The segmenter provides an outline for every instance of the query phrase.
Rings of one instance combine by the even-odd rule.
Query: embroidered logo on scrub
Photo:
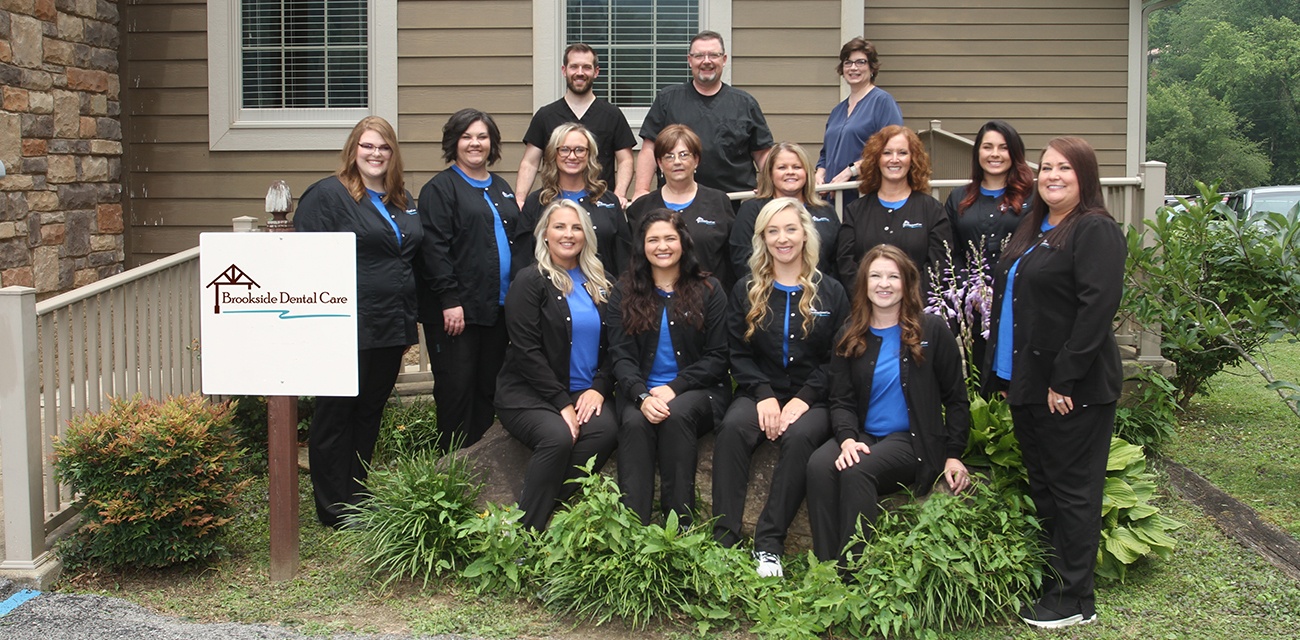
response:
[[[716,226],[716,222],[712,220],[705,219],[702,217],[697,217],[696,222],[699,224],[710,226]]]
[[[923,227],[923,224],[919,222],[914,223],[906,220],[902,222],[902,228],[907,229],[919,229]]]

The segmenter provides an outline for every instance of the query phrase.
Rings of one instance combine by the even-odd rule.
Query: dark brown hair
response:
[[[901,347],[907,350],[918,365],[923,361],[920,320],[923,312],[920,290],[920,273],[914,262],[900,249],[892,245],[882,244],[874,247],[862,257],[856,277],[849,319],[836,349],[838,355],[848,358],[858,358],[865,352],[874,309],[868,295],[870,287],[869,278],[870,265],[879,259],[892,260],[898,267],[902,280],[903,288],[900,304],[899,324],[901,328]]]
[[[1011,163],[1008,172],[1005,192],[1001,202],[1006,212],[1019,216],[1022,208],[1032,192],[1034,184],[1034,176],[1026,161],[1024,143],[1016,130],[1009,124],[1001,120],[991,120],[983,125],[977,133],[972,153],[971,183],[966,187],[966,192],[958,207],[958,212],[961,216],[974,204],[980,193],[980,185],[984,177],[984,172],[979,160],[981,145],[986,134],[991,131],[1001,134],[1005,139]]]
[[[873,84],[879,72],[880,64],[878,54],[874,44],[860,37],[856,37],[843,44],[839,54],[839,60],[836,66],[836,73],[842,76],[844,64],[853,52],[861,52],[867,57],[871,80]]]
[[[707,273],[702,272],[694,253],[693,241],[679,212],[663,208],[651,210],[644,215],[637,229],[629,269],[622,274],[621,285],[624,289],[621,311],[624,330],[630,335],[658,329],[661,318],[656,312],[654,300],[657,295],[651,266],[645,254],[645,236],[649,227],[658,222],[668,222],[679,235],[682,250],[677,281],[674,287],[675,304],[670,312],[670,319],[691,324],[697,329],[703,329],[705,291],[709,286]]]
[[[1093,215],[1101,215],[1114,219],[1105,207],[1104,197],[1100,181],[1098,161],[1094,149],[1087,141],[1080,137],[1064,136],[1055,138],[1048,142],[1043,151],[1052,149],[1063,155],[1074,171],[1079,187],[1080,201],[1064,220],[1043,237],[1042,241],[1061,247],[1065,245],[1071,229],[1082,217]],[[1000,261],[1015,260],[1022,256],[1028,249],[1039,241],[1038,235],[1043,221],[1049,214],[1049,207],[1042,197],[1036,197],[1029,213],[1018,225],[1001,256]]]
[[[490,146],[487,165],[494,165],[501,157],[501,136],[500,131],[491,115],[485,112],[471,108],[466,108],[458,111],[451,116],[443,128],[443,136],[441,141],[442,155],[445,162],[453,164],[456,160],[459,140],[474,122],[483,122],[488,130]]]
[[[588,45],[584,43],[579,42],[568,45],[564,51],[563,58],[563,65],[567,66],[570,54],[574,52],[585,53],[590,53],[593,57],[593,64],[599,70],[599,56],[597,52]]]

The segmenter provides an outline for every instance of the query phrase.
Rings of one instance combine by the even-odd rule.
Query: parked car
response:
[[[1300,203],[1300,185],[1257,187],[1238,191],[1229,195],[1225,204],[1243,218],[1250,214],[1263,211],[1287,214]]]

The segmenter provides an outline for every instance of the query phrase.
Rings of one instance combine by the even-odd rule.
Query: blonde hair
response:
[[[597,244],[595,232],[588,213],[580,204],[569,199],[559,199],[548,205],[541,215],[534,230],[536,263],[542,274],[549,276],[556,287],[567,296],[573,291],[573,281],[566,270],[555,264],[546,241],[546,235],[550,222],[551,215],[556,211],[563,208],[571,209],[577,214],[583,233],[584,240],[577,264],[587,280],[585,287],[594,302],[598,304],[605,302],[610,285],[605,276],[603,264],[597,256]]]
[[[813,306],[821,276],[817,269],[820,253],[820,238],[815,228],[810,214],[801,202],[794,198],[784,197],[774,199],[765,205],[758,214],[751,242],[752,252],[749,262],[752,278],[747,291],[749,309],[746,315],[746,331],[743,338],[748,343],[761,323],[766,322],[768,314],[768,302],[775,280],[774,262],[767,248],[764,238],[766,228],[776,214],[792,208],[798,215],[799,223],[805,234],[802,251],[799,284],[803,289],[804,293],[799,302],[799,312],[802,318],[803,337],[807,337],[812,329],[814,319]]]
[[[543,160],[538,174],[541,180],[542,187],[539,197],[539,204],[547,205],[560,194],[558,162],[558,148],[570,132],[580,132],[584,137],[588,148],[586,156],[586,169],[584,177],[584,186],[592,201],[599,200],[607,190],[607,185],[600,177],[602,168],[597,159],[598,152],[597,143],[592,133],[583,125],[575,123],[565,123],[554,129],[544,151]]]
[[[757,177],[756,198],[771,198],[776,196],[775,184],[772,178],[772,174],[776,164],[777,155],[782,152],[788,152],[794,154],[804,169],[806,175],[805,184],[802,190],[803,201],[809,206],[826,206],[826,202],[817,191],[808,155],[800,145],[790,142],[780,142],[771,148],[765,159]]]

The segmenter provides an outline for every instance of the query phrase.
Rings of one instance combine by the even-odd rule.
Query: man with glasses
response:
[[[726,192],[753,190],[756,185],[756,166],[761,166],[767,152],[773,146],[773,137],[758,103],[749,93],[721,82],[727,59],[722,35],[712,31],[702,31],[691,39],[688,57],[692,78],[687,83],[666,87],[657,95],[639,133],[644,142],[637,160],[635,198],[651,191],[657,156],[654,141],[661,130],[672,123],[690,127],[701,139],[703,148],[696,177],[700,184]]]
[[[617,195],[623,207],[627,205],[626,195],[632,179],[633,151],[636,140],[625,116],[618,107],[594,95],[593,86],[600,70],[597,55],[591,47],[583,43],[573,43],[565,49],[563,65],[561,71],[566,83],[566,91],[562,98],[539,109],[533,117],[523,139],[526,146],[519,168],[515,192],[519,206],[523,207],[526,196],[532,191],[533,183],[542,159],[543,151],[554,129],[562,124],[572,122],[584,125],[596,139],[598,153],[597,159],[602,169],[601,176],[610,191]]]

